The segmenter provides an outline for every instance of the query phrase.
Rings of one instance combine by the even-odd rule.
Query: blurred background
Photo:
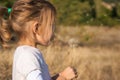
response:
[[[48,0],[53,3],[57,9],[58,18],[56,19],[58,19],[57,23],[61,25],[73,25],[73,26],[85,24],[84,25],[88,24],[86,25],[105,25],[109,26],[118,25],[120,21],[120,0],[71,0],[73,1],[67,0],[62,1],[58,0]],[[0,4],[1,6],[5,6],[9,8],[12,7],[13,4],[15,0],[0,0]]]
[[[78,72],[78,77],[73,80],[120,80],[120,28],[120,0],[62,0],[64,1],[58,0],[48,0],[52,3],[53,3],[57,10],[57,16],[56,27],[55,38],[50,45],[46,47],[44,46],[38,46],[38,47],[43,53],[43,55],[49,67],[50,73],[52,75],[56,74],[56,73],[60,72],[68,66],[72,66],[76,68]],[[12,63],[13,55],[16,45],[15,46],[14,41],[10,43],[10,47],[6,49],[0,48],[0,80],[13,80],[11,79],[12,73]],[[11,8],[15,0],[0,0],[0,6]]]

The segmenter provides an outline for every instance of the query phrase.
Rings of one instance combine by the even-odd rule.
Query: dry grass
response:
[[[12,72],[11,74],[12,70],[12,61],[13,53],[14,49],[9,50],[11,49],[3,50],[1,48],[0,53],[0,80],[13,80],[11,78]]]
[[[59,72],[60,72],[68,66],[72,66],[76,68],[78,72],[78,78],[73,80],[119,80],[120,78],[120,50],[119,38],[118,29],[108,29],[107,33],[106,35],[104,30],[107,30],[102,28],[100,29],[99,27],[99,32],[96,31],[97,28],[89,29],[89,27],[83,28],[71,28],[66,27],[66,28],[62,29],[64,28],[59,29],[58,33],[55,35],[58,35],[56,40],[51,45],[47,47],[43,47],[39,46],[40,50],[41,50],[46,61],[49,67],[49,68],[51,75],[53,75]],[[12,49],[2,50],[1,48],[0,53],[0,80],[11,80],[12,64],[12,57],[14,50],[14,48],[10,48]],[[98,40],[98,39],[99,37],[99,41],[100,43],[104,39],[107,41],[109,40],[111,44],[110,45],[110,46],[106,44],[102,46],[98,46],[101,44],[94,45],[91,44],[89,43],[93,43],[93,40]],[[78,39],[78,42],[72,44],[72,45],[77,44],[80,42],[80,45],[74,46],[70,46],[69,41],[70,38]],[[92,40],[90,35],[90,39],[86,41],[84,41],[84,34],[92,35]],[[114,41],[114,40],[118,40],[117,45],[116,42],[114,46],[112,45]],[[101,35],[102,37],[102,34],[105,34],[105,38],[102,38],[100,38]],[[85,46],[81,46],[81,43],[84,45]],[[97,42],[98,41],[94,41],[95,43],[96,44]],[[109,38],[109,39],[107,38],[108,36]],[[88,46],[89,44],[90,44],[90,46]],[[73,33],[68,33],[71,32]],[[70,31],[71,30],[73,31]],[[77,31],[74,31],[75,30]],[[113,31],[114,30],[116,31]],[[92,34],[89,34],[90,33]],[[114,39],[113,38],[114,36]]]
[[[102,48],[101,47],[95,48],[82,47],[74,48],[66,47],[54,46],[50,47],[50,46],[46,49],[48,50],[44,50],[44,55],[47,62],[50,67],[49,66],[51,74],[56,74],[58,72],[62,71],[65,67],[70,66],[72,66],[76,68],[78,72],[78,76],[77,80],[119,80],[120,76],[120,66],[119,68],[120,60],[120,50],[118,51]]]

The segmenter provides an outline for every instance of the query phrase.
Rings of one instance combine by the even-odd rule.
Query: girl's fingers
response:
[[[75,77],[76,79],[78,76],[78,74],[76,74]]]
[[[67,76],[70,78],[67,79],[73,79],[78,77],[77,72],[77,70],[73,67],[69,67],[67,68],[66,69],[66,73],[67,73],[71,76]]]
[[[75,75],[74,79],[75,78],[79,77],[78,76],[77,71],[73,66],[72,68]]]
[[[75,74],[76,76],[77,74],[77,70],[73,67],[72,66],[73,71]]]

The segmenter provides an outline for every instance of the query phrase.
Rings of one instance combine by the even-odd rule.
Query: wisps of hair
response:
[[[8,47],[7,43],[8,43],[11,38],[11,34],[10,29],[8,23],[8,22],[5,18],[4,20],[4,15],[7,14],[7,8],[3,7],[0,7],[0,43],[2,47]]]

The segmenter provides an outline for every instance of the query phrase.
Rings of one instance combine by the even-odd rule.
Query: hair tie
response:
[[[11,8],[8,8],[8,14],[10,14],[12,10]]]

